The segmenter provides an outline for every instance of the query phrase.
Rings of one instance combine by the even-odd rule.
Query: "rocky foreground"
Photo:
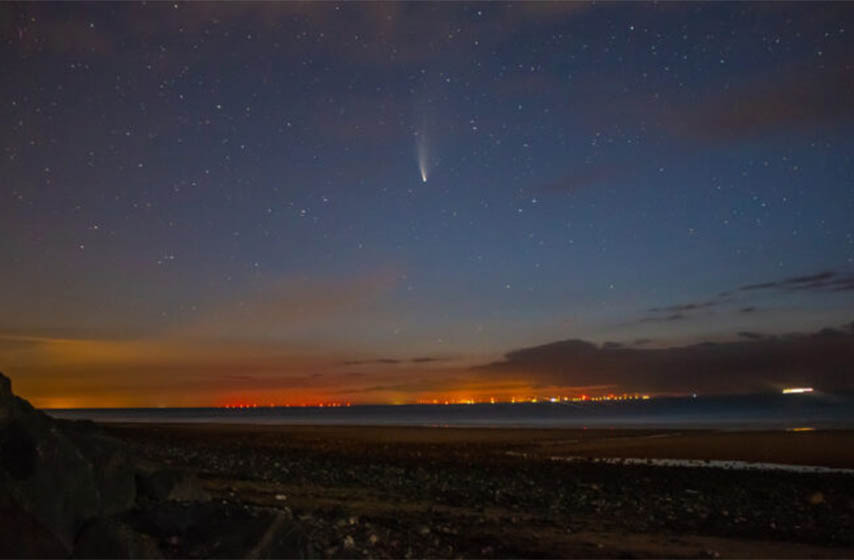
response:
[[[58,422],[13,396],[7,378],[0,377],[0,551],[2,557],[320,557],[324,558],[495,557],[854,557],[854,475],[735,471],[553,461],[554,450],[588,450],[600,440],[615,453],[614,441],[623,449],[651,449],[666,438],[640,432],[592,436],[553,431],[539,440],[534,431],[161,425],[98,426],[87,422]],[[853,438],[844,434],[817,435],[797,441],[838,445]],[[709,434],[688,440],[713,442]]]
[[[555,461],[549,459],[553,450],[612,442],[629,449],[639,439],[646,447],[667,439],[653,433],[579,435],[557,430],[538,441],[534,431],[249,426],[127,425],[109,429],[150,461],[195,472],[216,503],[227,508],[271,508],[281,512],[301,555],[333,558],[494,557],[853,557],[854,549],[854,476],[847,474],[807,474],[780,472],[752,472]],[[192,529],[205,539],[179,532],[160,544],[165,555],[178,557],[229,555],[219,531],[196,524]],[[808,448],[810,443],[851,442],[851,434],[783,436],[779,440]],[[831,464],[848,455],[824,456]],[[699,438],[714,441],[712,433]],[[773,434],[759,438],[774,441]]]
[[[15,558],[160,558],[167,556],[298,557],[310,551],[295,522],[285,509],[213,501],[193,472],[146,460],[127,445],[91,422],[58,421],[32,408],[28,402],[12,394],[10,380],[0,373],[0,557]],[[216,543],[207,543],[211,534],[216,535]],[[184,548],[176,548],[172,543],[185,543]]]

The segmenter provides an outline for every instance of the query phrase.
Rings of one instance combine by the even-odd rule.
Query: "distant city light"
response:
[[[794,388],[786,388],[782,390],[782,394],[793,394],[808,393],[813,392],[813,388],[809,387],[796,387]]]
[[[523,395],[506,397],[502,399],[494,396],[478,398],[418,399],[412,404],[425,405],[465,405],[488,404],[529,404],[546,403],[557,404],[583,402],[621,401],[648,400],[652,398],[649,394],[633,393],[626,393],[618,394],[611,393],[594,396],[583,394],[575,396],[557,395],[553,396]],[[336,405],[327,403],[326,406],[334,406]]]

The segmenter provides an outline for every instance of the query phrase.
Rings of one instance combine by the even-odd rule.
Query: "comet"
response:
[[[426,134],[422,132],[421,134],[416,133],[416,156],[421,177],[423,183],[426,183],[428,179],[429,167],[429,155]]]

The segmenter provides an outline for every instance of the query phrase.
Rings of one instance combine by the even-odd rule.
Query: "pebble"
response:
[[[718,478],[698,478],[695,473],[672,468],[673,484],[663,484],[672,474],[641,466],[605,467],[595,469],[581,464],[566,470],[570,483],[556,488],[550,473],[544,478],[531,466],[527,477],[505,472],[503,467],[474,472],[469,463],[445,461],[419,463],[417,469],[396,465],[397,455],[345,466],[330,463],[327,455],[335,450],[325,449],[318,460],[310,453],[296,456],[293,460],[278,460],[270,476],[283,481],[285,470],[293,472],[287,484],[312,484],[320,488],[365,487],[381,495],[390,494],[391,502],[429,498],[434,502],[422,510],[423,515],[403,515],[398,519],[356,517],[359,508],[347,505],[351,499],[357,503],[361,496],[349,490],[342,498],[342,506],[328,511],[301,500],[296,516],[316,538],[315,554],[323,555],[403,557],[409,545],[414,557],[433,556],[454,557],[453,549],[447,549],[447,541],[459,542],[462,550],[489,556],[503,552],[497,543],[491,553],[479,539],[467,542],[472,528],[485,522],[485,512],[494,512],[490,523],[527,528],[529,524],[551,525],[564,531],[567,516],[577,511],[583,520],[607,519],[619,529],[637,524],[637,531],[665,532],[674,528],[703,534],[711,530],[723,537],[789,535],[795,541],[813,539],[848,546],[854,541],[847,521],[854,510],[853,485],[823,487],[833,488],[832,495],[824,495],[810,479],[787,475],[709,471]],[[252,455],[217,447],[216,453],[187,455],[180,463],[206,464],[206,471],[235,478],[235,455],[250,456],[244,463],[253,468],[240,476],[259,477],[260,461],[267,469],[275,463],[261,452]],[[444,510],[445,504],[482,513],[463,523]],[[227,485],[222,504],[239,502],[243,491]],[[292,514],[285,506],[286,495],[276,493],[271,486],[267,499],[272,495],[279,505],[267,504]],[[586,521],[579,521],[577,526],[565,529],[567,534],[578,534],[586,529]],[[719,553],[698,547],[697,555],[718,558]],[[725,491],[735,482],[742,490],[738,492]],[[433,458],[439,452],[433,448],[426,456]],[[589,542],[591,552],[595,552],[596,542]],[[175,448],[174,454],[183,453],[182,448]]]

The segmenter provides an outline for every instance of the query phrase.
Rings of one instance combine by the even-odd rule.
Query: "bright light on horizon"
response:
[[[795,394],[808,393],[813,392],[813,388],[809,387],[796,387],[794,388],[786,388],[782,390],[782,394]]]

